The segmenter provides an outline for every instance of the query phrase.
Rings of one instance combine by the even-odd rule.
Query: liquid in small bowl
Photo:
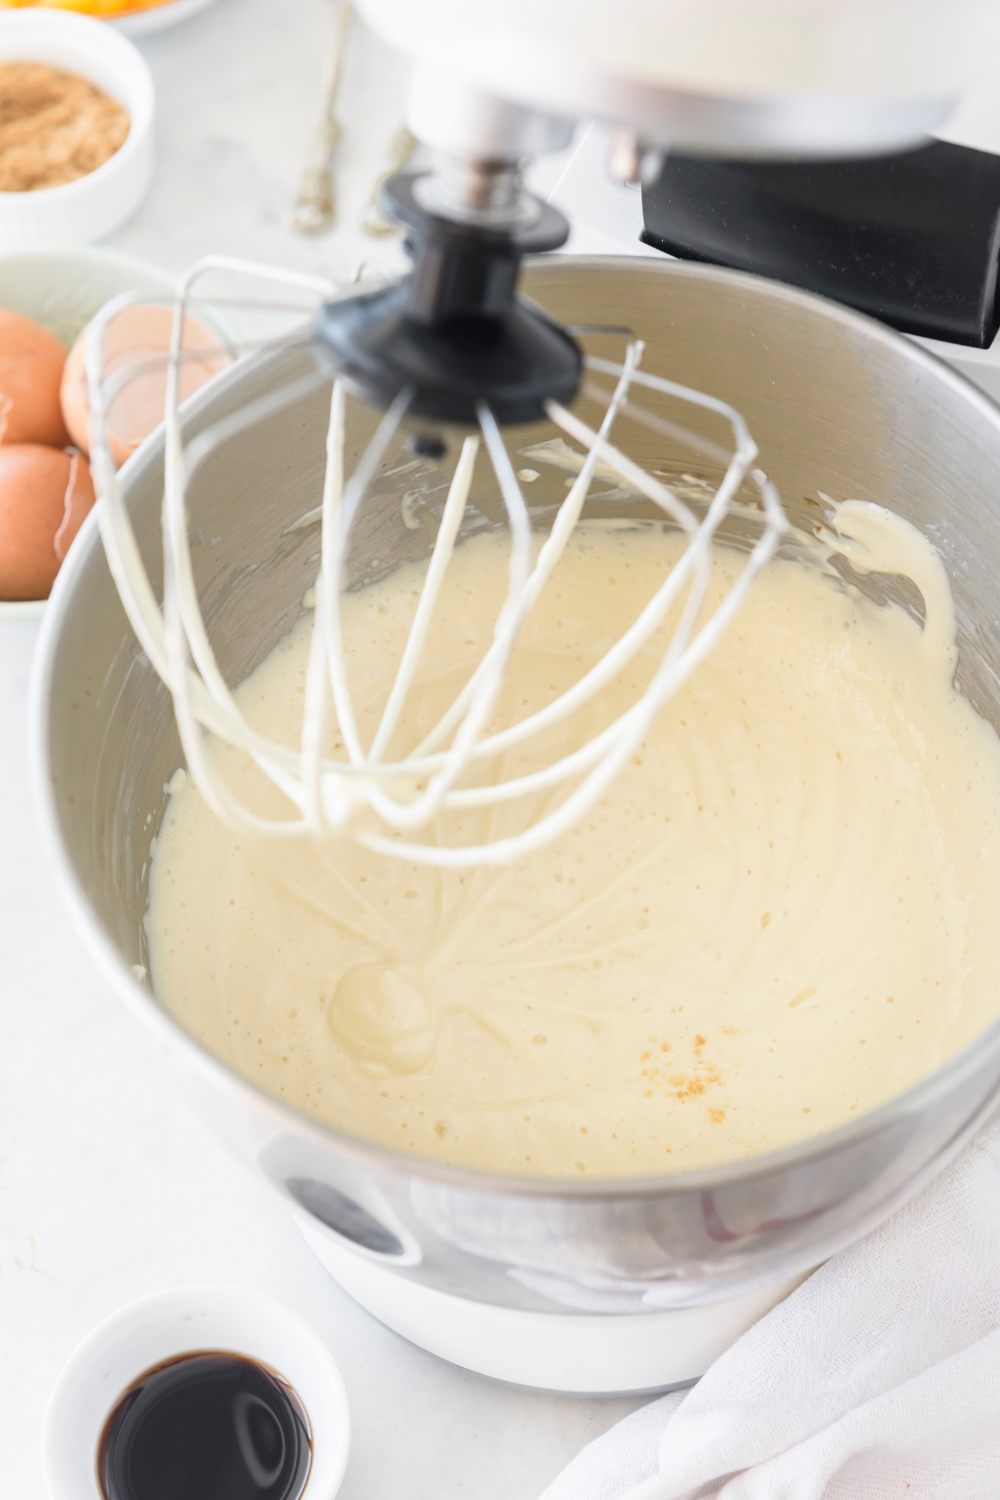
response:
[[[258,1361],[221,1349],[186,1353],[147,1369],[122,1392],[103,1427],[97,1454],[98,1480],[103,1500],[298,1500],[305,1490],[312,1464],[312,1436],[307,1414],[294,1390],[274,1371]]]

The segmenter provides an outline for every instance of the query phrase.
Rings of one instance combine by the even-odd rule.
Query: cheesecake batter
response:
[[[155,845],[147,920],[153,985],[162,1002],[218,1057],[281,1100],[353,1134],[413,1154],[504,1173],[579,1179],[658,1174],[720,1164],[787,1145],[839,1125],[901,1093],[973,1039],[1000,1014],[1000,739],[953,685],[955,626],[946,574],[931,546],[903,520],[853,501],[837,508],[827,542],[859,569],[907,574],[924,595],[925,625],[896,605],[877,606],[837,575],[819,543],[768,565],[721,644],[659,716],[640,752],[589,817],[559,842],[507,868],[448,873],[377,857],[353,843],[255,842],[229,833],[179,774]],[[596,660],[633,620],[680,552],[678,536],[649,523],[581,525],[524,630],[497,721],[540,707]],[[396,748],[426,734],[473,667],[491,633],[506,582],[507,538],[483,534],[458,547]],[[424,573],[417,563],[343,599],[348,668],[363,733],[371,736],[391,684]],[[299,735],[311,621],[300,622],[238,691],[250,723],[291,744]],[[664,648],[659,636],[586,719],[551,732],[564,751],[635,699]],[[288,815],[280,796],[238,750],[215,751],[235,789],[264,813]],[[449,839],[496,837],[521,825],[525,807],[515,803],[449,828]],[[720,546],[713,589],[728,588],[743,559]],[[522,752],[505,773],[537,763]]]

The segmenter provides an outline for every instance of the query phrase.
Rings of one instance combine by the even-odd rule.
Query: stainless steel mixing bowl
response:
[[[92,523],[73,548],[48,610],[37,662],[35,746],[42,823],[66,900],[98,963],[127,1002],[161,1038],[202,1114],[238,1154],[352,1252],[412,1280],[480,1303],[537,1311],[644,1312],[723,1299],[811,1266],[876,1224],[946,1163],[993,1107],[1000,1081],[1000,1024],[906,1095],[851,1125],[778,1153],[718,1169],[654,1179],[580,1183],[509,1179],[427,1163],[323,1126],[269,1097],[210,1055],[163,1010],[148,985],[143,924],[151,848],[180,753],[169,697],[138,649],[113,585]],[[648,261],[557,259],[528,269],[528,290],[565,323],[629,324],[647,340],[645,367],[723,397],[743,412],[790,512],[806,520],[819,495],[877,501],[910,518],[932,538],[947,564],[961,624],[960,684],[982,714],[1000,727],[1000,620],[994,603],[1000,558],[1000,409],[920,348],[873,322],[781,285],[705,267]],[[213,453],[193,486],[190,517],[199,589],[222,667],[234,683],[254,667],[295,620],[316,569],[316,532],[285,529],[316,504],[321,484],[328,391],[324,389]],[[380,479],[358,522],[351,567],[356,583],[427,550],[434,527],[434,499],[417,485],[401,518],[399,474]],[[310,355],[300,348],[238,367],[187,407],[190,435],[304,370]],[[162,446],[152,441],[129,467],[126,494],[147,562],[158,578]],[[629,447],[646,465],[705,478],[711,469],[645,429],[630,429]],[[549,507],[565,493],[561,474],[531,486],[532,504]],[[356,411],[348,437],[355,455],[375,419]],[[488,523],[496,500],[484,493],[476,501]],[[899,597],[919,614],[922,601],[904,588]],[[604,352],[622,347],[604,335]]]

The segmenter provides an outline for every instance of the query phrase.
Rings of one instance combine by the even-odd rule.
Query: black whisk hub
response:
[[[499,423],[510,425],[543,421],[547,400],[570,404],[578,391],[582,367],[580,348],[565,330],[516,294],[518,274],[522,257],[559,248],[569,234],[565,219],[552,207],[532,199],[535,214],[530,223],[509,228],[456,221],[421,205],[416,192],[417,174],[392,177],[383,190],[383,207],[407,227],[407,248],[414,262],[409,276],[392,286],[323,305],[314,336],[320,362],[363,399],[385,409],[407,388],[412,393],[406,416],[433,424],[476,426],[478,405],[486,403]]]

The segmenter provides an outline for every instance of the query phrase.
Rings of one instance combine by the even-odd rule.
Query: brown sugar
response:
[[[127,110],[84,77],[45,64],[26,61],[0,63],[0,192],[24,192],[48,188],[72,182],[93,172],[121,148],[131,127]]]

